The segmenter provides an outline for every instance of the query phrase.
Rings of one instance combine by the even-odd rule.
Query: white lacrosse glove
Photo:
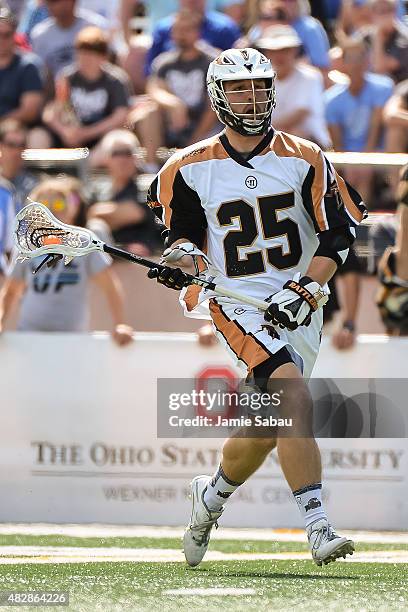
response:
[[[196,274],[199,274],[199,269],[197,259],[198,256],[202,257],[207,264],[209,263],[207,256],[191,242],[184,242],[186,243],[181,243],[173,247],[167,248],[163,253],[159,262],[166,265],[171,264],[177,264],[184,256],[188,255],[192,257],[196,272]]]
[[[317,282],[306,276],[300,278],[300,273],[297,273],[291,281],[286,282],[282,290],[274,294],[268,298],[270,305],[264,314],[265,320],[271,322],[275,325],[292,330],[296,329],[302,325],[308,326],[311,321],[311,317],[314,311],[326,304],[328,300],[328,295]]]

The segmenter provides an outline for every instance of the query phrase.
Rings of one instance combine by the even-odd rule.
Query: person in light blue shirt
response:
[[[179,0],[144,0],[144,4],[146,8],[147,16],[149,17],[150,27],[152,30],[160,20],[176,12],[179,7]],[[207,0],[206,7],[207,11],[220,11],[222,12],[234,5],[244,5],[246,0]]]
[[[300,16],[290,24],[296,31],[302,42],[304,52],[308,57],[312,65],[322,69],[328,69],[330,65],[329,53],[329,41],[326,33],[321,23],[317,20],[310,16]]]
[[[192,6],[194,3],[194,12],[198,13],[202,15],[201,29],[201,39],[207,43],[212,47],[224,50],[233,47],[240,35],[240,31],[236,23],[226,15],[219,12],[206,10],[206,0],[180,0],[180,10],[193,10]],[[153,43],[147,54],[145,69],[147,75],[151,73],[151,65],[154,59],[163,52],[174,49],[171,36],[171,32],[175,17],[175,13],[159,22],[153,32]]]
[[[319,68],[324,72],[328,70],[330,65],[330,61],[328,52],[330,47],[328,37],[321,23],[305,12],[305,3],[301,0],[284,0],[284,9],[288,22],[295,30],[302,42],[304,54],[309,58],[311,64]]]
[[[263,35],[263,31],[272,24],[280,23],[284,23],[291,26],[296,32],[301,41],[302,45],[300,55],[304,56],[311,64],[320,69],[326,83],[330,64],[329,49],[330,47],[328,37],[321,23],[306,12],[308,4],[307,0],[283,0],[275,5],[268,0],[261,0],[259,6],[259,16],[258,20],[248,32],[247,36],[242,39],[243,45],[251,47],[255,46],[257,40]]]
[[[394,86],[393,80],[385,76],[368,72],[369,60],[369,50],[362,39],[350,39],[344,43],[342,49],[344,70],[349,78],[349,82],[334,85],[325,92],[325,115],[334,149],[338,151],[373,152],[382,149],[382,134],[383,122],[382,113],[383,107],[393,92]],[[364,201],[369,200],[370,185],[372,178],[372,167],[360,166],[356,167],[350,166],[346,172],[346,177],[353,185],[361,195]]]

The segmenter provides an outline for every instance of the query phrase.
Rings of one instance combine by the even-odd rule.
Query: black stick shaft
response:
[[[155,268],[159,270],[163,269],[165,266],[155,262],[143,258],[139,256],[124,250],[105,244],[104,244],[103,248],[105,252],[115,256],[138,264],[151,269]]]
[[[104,244],[103,249],[106,252],[112,255],[143,266],[152,269],[157,269],[159,272],[169,267],[158,263],[151,261],[119,248]],[[215,284],[187,273],[185,273],[189,283],[201,286],[212,290],[215,288]]]

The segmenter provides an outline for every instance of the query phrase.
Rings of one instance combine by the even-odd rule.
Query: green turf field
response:
[[[244,560],[203,562],[198,568],[191,569],[178,562],[162,562],[44,563],[0,564],[0,590],[58,590],[71,592],[69,610],[82,611],[144,610],[165,612],[176,610],[206,610],[211,611],[312,610],[371,611],[408,610],[408,563],[367,563],[337,562],[321,569],[310,561],[292,560]],[[180,540],[172,538],[77,538],[58,536],[31,536],[11,535],[1,537],[1,546],[18,546],[17,552],[12,556],[24,559],[24,546],[50,546],[106,548],[113,547],[129,548],[180,549]],[[282,542],[214,540],[210,549],[225,552],[305,552],[306,545],[294,542]],[[211,588],[253,589],[250,595],[197,595],[167,594],[167,590]],[[358,551],[407,550],[407,544],[359,544]],[[0,609],[9,610],[18,609],[5,607]]]

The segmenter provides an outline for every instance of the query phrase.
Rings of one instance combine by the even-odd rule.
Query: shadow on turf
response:
[[[258,578],[285,579],[296,580],[300,579],[311,580],[359,580],[359,576],[330,576],[319,574],[299,574],[295,573],[291,574],[287,573],[272,572],[264,572],[256,571],[252,572],[246,571],[229,571],[225,569],[221,571],[208,568],[204,568],[186,568],[190,571],[201,572],[205,572],[214,576],[220,577],[249,578]]]

